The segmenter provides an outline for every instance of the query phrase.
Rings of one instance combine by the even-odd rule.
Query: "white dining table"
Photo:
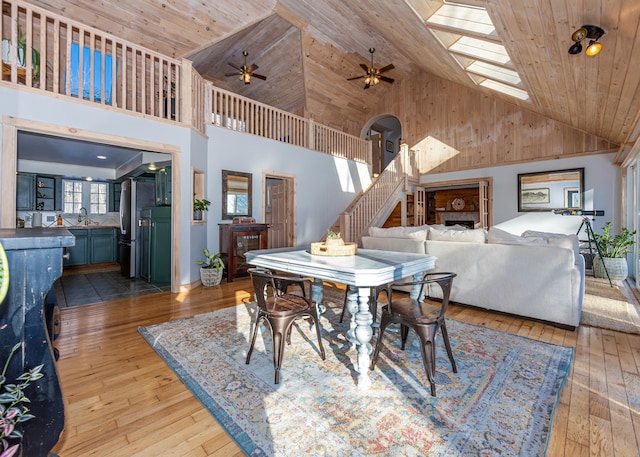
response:
[[[273,249],[249,251],[245,255],[247,263],[256,266],[313,278],[312,289],[312,298],[319,306],[322,301],[322,280],[332,281],[350,286],[353,292],[348,294],[348,308],[352,314],[351,327],[346,336],[357,348],[357,361],[354,365],[358,374],[357,379],[358,388],[367,390],[370,386],[369,372],[373,318],[369,306],[369,298],[372,293],[372,288],[409,277],[419,280],[424,272],[434,268],[436,257],[430,255],[389,251],[359,249],[355,255],[337,256],[312,255],[308,249],[292,248]],[[412,293],[417,299],[418,290],[414,289]]]

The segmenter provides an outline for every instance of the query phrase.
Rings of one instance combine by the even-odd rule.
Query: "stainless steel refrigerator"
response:
[[[141,249],[140,243],[141,235],[141,228],[138,222],[141,218],[141,210],[155,205],[155,184],[153,180],[135,179],[128,179],[121,182],[120,209],[119,257],[121,268],[121,274],[126,277],[133,278],[140,277]]]

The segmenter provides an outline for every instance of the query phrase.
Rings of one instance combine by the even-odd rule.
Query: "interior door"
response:
[[[373,175],[378,175],[384,170],[383,163],[383,151],[381,147],[381,136],[379,133],[375,133],[371,132],[370,138],[372,143],[372,171]]]
[[[272,180],[270,188],[270,195],[267,197],[269,201],[271,210],[271,216],[268,240],[269,248],[289,247],[289,242],[288,235],[290,231],[290,220],[288,208],[288,203],[287,180],[279,179],[281,180]]]

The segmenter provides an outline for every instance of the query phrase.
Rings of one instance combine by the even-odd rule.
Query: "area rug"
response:
[[[633,301],[622,292],[619,284],[614,283],[612,288],[607,279],[594,278],[587,275],[585,282],[585,295],[582,308],[581,325],[585,325],[629,333],[640,334],[640,311]]]
[[[398,332],[386,332],[383,348],[375,370],[369,373],[373,384],[368,391],[357,390],[354,367],[356,352],[344,338],[349,322],[339,323],[340,306],[330,303],[321,320],[323,342],[327,356],[325,361],[321,360],[312,328],[303,320],[293,329],[291,345],[286,347],[279,385],[275,385],[269,330],[261,329],[249,366],[245,364],[255,304],[247,303],[232,308],[138,329],[140,333],[225,429],[248,456],[337,456],[545,456],[555,409],[573,359],[573,348],[553,345],[449,319],[448,327],[458,373],[452,373],[441,339],[438,340],[437,375],[437,397],[431,397],[419,349],[410,338],[406,352],[399,349]]]

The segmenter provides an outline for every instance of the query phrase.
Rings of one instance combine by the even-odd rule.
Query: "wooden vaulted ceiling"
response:
[[[443,4],[442,0],[273,0],[210,2],[199,0],[147,0],[96,2],[92,0],[29,0],[29,2],[170,56],[189,58],[201,75],[219,86],[268,104],[330,123],[331,112],[346,110],[366,115],[389,87],[384,82],[365,91],[361,82],[345,80],[361,73],[360,63],[369,63],[369,47],[376,47],[374,58],[377,68],[393,62],[396,68],[387,74],[398,81],[426,74],[445,79],[517,105],[615,144],[631,148],[640,133],[636,127],[640,110],[640,1],[625,0],[459,0],[486,8],[531,99],[528,103],[477,86],[423,22]],[[583,24],[599,24],[607,33],[600,39],[604,50],[596,57],[568,54],[572,32]],[[269,79],[245,85],[237,78],[223,76],[234,71],[226,62],[242,65],[242,50],[249,51],[248,64],[255,62]]]

